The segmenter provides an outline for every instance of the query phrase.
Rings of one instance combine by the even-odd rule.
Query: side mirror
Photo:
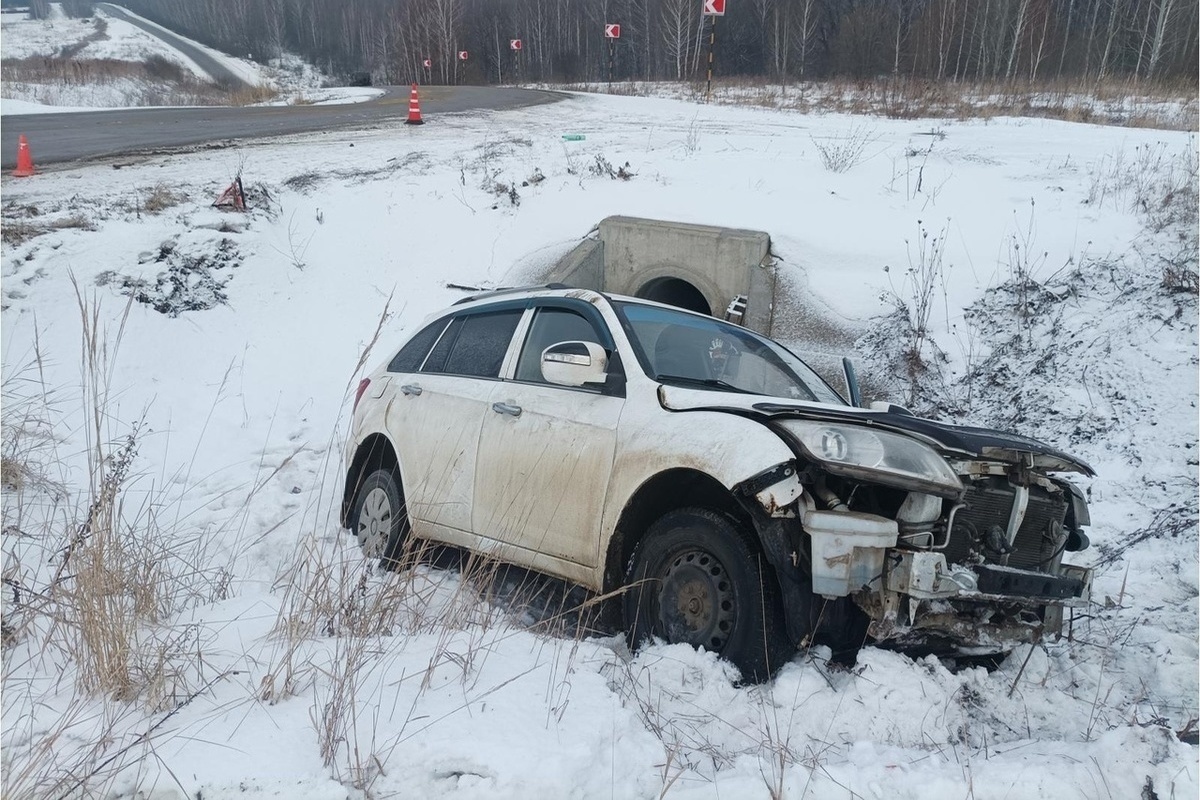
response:
[[[564,386],[579,387],[589,384],[604,384],[607,377],[608,358],[604,349],[598,343],[579,341],[568,341],[554,344],[544,350],[541,355],[540,362],[543,377],[548,382]]]

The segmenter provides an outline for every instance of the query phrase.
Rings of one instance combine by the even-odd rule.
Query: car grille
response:
[[[1011,552],[1006,555],[995,549],[995,533],[989,542],[988,532],[994,527],[1006,532],[1014,501],[1015,490],[1006,480],[993,478],[974,484],[963,497],[963,506],[956,514],[949,542],[944,552],[949,563],[990,563],[1036,571],[1050,571],[1055,564],[1062,546],[1062,525],[1067,509],[1066,499],[1060,494],[1052,494],[1037,486],[1031,487],[1025,516],[1013,543]]]

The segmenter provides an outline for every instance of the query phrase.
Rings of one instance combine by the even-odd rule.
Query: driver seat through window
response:
[[[704,331],[680,325],[670,325],[660,333],[655,346],[654,367],[657,375],[671,375],[702,380],[711,378],[708,367],[708,337]]]

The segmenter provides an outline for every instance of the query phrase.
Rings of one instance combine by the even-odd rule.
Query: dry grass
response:
[[[6,221],[0,227],[0,240],[9,245],[19,245],[48,231],[46,227],[23,221]]]
[[[279,92],[270,86],[262,85],[257,85],[233,91],[229,96],[227,102],[232,105],[243,106],[264,103],[276,100],[279,96]]]
[[[89,84],[105,84],[132,78],[153,78],[176,84],[187,83],[191,75],[171,62],[164,62],[171,67],[165,68],[155,65],[149,66],[144,62],[135,62],[112,59],[77,59],[41,56],[33,56],[19,59],[4,59],[0,64],[4,73],[6,82],[78,85]]]
[[[1198,186],[1200,179],[1200,165],[1194,140],[1186,147],[1174,152],[1162,142],[1138,145],[1130,151],[1119,149],[1088,166],[1090,181],[1087,203],[1098,208],[1109,206],[1120,211],[1141,214],[1151,232],[1172,234],[1176,252],[1170,255],[1158,254],[1168,263],[1166,267],[1174,272],[1173,276],[1165,276],[1164,285],[1188,285],[1187,266],[1194,271],[1197,247],[1197,218],[1200,213]]]
[[[475,555],[465,556],[458,575],[436,567],[453,565],[455,557],[442,547],[421,541],[411,546],[394,570],[382,570],[376,560],[365,559],[352,539],[336,532],[334,539],[312,533],[300,543],[294,558],[278,579],[283,598],[273,634],[279,647],[259,686],[259,699],[272,704],[311,691],[313,698],[310,714],[322,760],[344,784],[368,792],[391,752],[408,733],[384,742],[360,738],[366,733],[358,714],[374,703],[378,686],[373,682],[380,668],[403,651],[412,637],[425,637],[425,646],[433,645],[425,668],[405,675],[399,682],[414,685],[416,698],[429,689],[435,672],[449,668],[469,686],[497,642],[516,631],[509,612],[487,601],[504,567]]]
[[[1196,131],[1200,109],[1194,83],[1137,83],[1130,81],[1044,81],[1037,83],[963,83],[906,78],[862,81],[844,80],[781,84],[759,79],[737,78],[716,80],[711,99],[713,103],[787,109],[808,113],[846,113],[904,119],[931,118],[964,119],[988,119],[1000,116],[1038,117],[1097,124]],[[610,86],[603,83],[569,84],[566,89],[628,95],[666,95],[703,103],[705,95],[703,82],[688,84],[624,82]]]
[[[156,55],[140,63],[110,59],[65,58],[60,56],[5,59],[0,64],[5,80],[14,96],[51,99],[66,87],[119,86],[128,97],[128,105],[246,105],[274,100],[278,93],[270,87],[231,88],[221,84],[201,80],[178,64]]]
[[[49,232],[73,229],[87,230],[89,231],[97,229],[91,219],[79,212],[73,212],[59,218],[36,222],[21,220],[4,219],[0,231],[0,238],[5,244],[18,245]]]
[[[0,480],[4,493],[4,502],[0,506],[4,535],[25,536],[27,509],[22,501],[27,495],[38,494],[53,501],[65,495],[53,421],[59,406],[57,394],[46,387],[42,375],[43,355],[35,332],[35,341],[27,363],[6,370],[0,388],[3,412],[0,428]]]
[[[156,214],[182,203],[187,197],[181,193],[176,192],[164,183],[158,183],[147,192],[142,204],[143,210],[150,214]]]
[[[1194,262],[1190,264],[1168,263],[1163,270],[1162,287],[1172,293],[1196,295],[1200,293],[1200,272],[1196,271]]]
[[[820,140],[810,137],[826,170],[836,173],[844,173],[862,161],[866,148],[878,139],[873,130],[863,125],[853,125],[846,132]]]
[[[170,515],[169,505],[156,491],[129,491],[139,478],[136,467],[143,426],[137,422],[125,427],[108,415],[114,406],[109,385],[130,305],[109,327],[100,303],[75,287],[82,330],[82,379],[77,396],[83,407],[88,484],[79,498],[50,476],[70,470],[59,456],[57,435],[67,403],[45,386],[41,367],[45,356],[35,347],[30,364],[4,381],[4,523],[3,690],[6,720],[19,719],[24,730],[6,735],[1,789],[5,797],[90,796],[99,792],[126,765],[145,757],[153,748],[151,735],[168,719],[224,675],[207,664],[195,626],[176,623],[178,612],[192,604],[215,600],[224,587],[224,571],[215,567],[202,534],[159,523]],[[58,679],[43,686],[31,679],[44,659],[54,664]]]

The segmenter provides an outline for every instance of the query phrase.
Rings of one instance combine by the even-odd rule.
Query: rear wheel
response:
[[[624,614],[630,645],[634,648],[655,636],[672,643],[685,643],[713,651],[737,665],[747,679],[765,680],[794,654],[794,648],[788,643],[775,577],[754,542],[729,517],[704,509],[683,509],[669,512],[652,525],[632,555],[627,569]]]
[[[386,567],[394,567],[401,557],[410,529],[398,475],[392,469],[379,469],[367,476],[358,491],[351,519],[352,529],[365,555],[371,558],[380,558]]]

